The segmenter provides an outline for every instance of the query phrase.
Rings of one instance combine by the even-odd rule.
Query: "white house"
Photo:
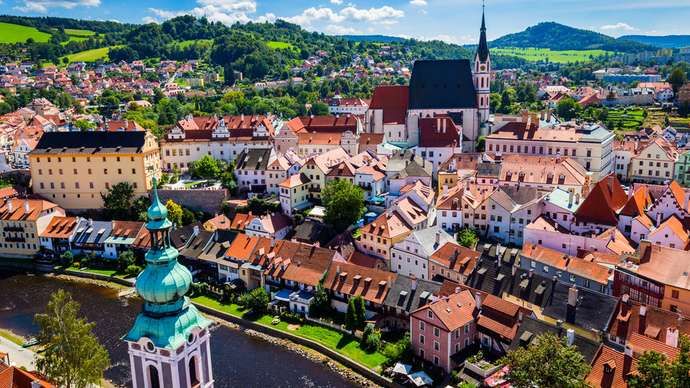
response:
[[[421,230],[414,231],[402,241],[395,244],[391,250],[391,271],[399,273],[408,276],[413,276],[420,279],[429,279],[429,257],[442,246],[448,242],[454,241],[453,237],[444,231],[438,225]]]

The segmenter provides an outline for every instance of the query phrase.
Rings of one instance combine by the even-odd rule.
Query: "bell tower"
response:
[[[477,101],[478,113],[480,125],[488,122],[490,107],[490,93],[491,71],[491,63],[490,54],[487,41],[484,11],[484,3],[482,6],[482,18],[480,32],[480,38],[474,60],[473,75],[474,84],[477,95]]]
[[[123,339],[127,342],[130,360],[133,388],[212,388],[214,384],[211,365],[209,320],[202,316],[185,295],[192,284],[192,276],[189,270],[177,261],[178,252],[171,244],[169,235],[172,224],[167,218],[168,211],[158,198],[156,182],[154,177],[152,203],[148,210],[146,227],[150,233],[151,247],[145,256],[146,267],[137,277],[135,285],[137,293],[144,301],[143,309],[137,316],[133,326]]]

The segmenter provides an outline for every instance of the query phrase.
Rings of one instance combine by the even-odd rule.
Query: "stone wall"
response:
[[[227,190],[223,189],[219,190],[167,190],[159,189],[158,193],[161,200],[164,204],[169,199],[189,209],[196,211],[202,211],[211,214],[219,213],[221,209],[222,204],[225,200],[227,196]]]

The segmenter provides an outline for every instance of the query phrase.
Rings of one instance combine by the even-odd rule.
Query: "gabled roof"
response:
[[[669,231],[673,234],[679,239],[687,244],[688,242],[689,235],[682,222],[678,218],[675,214],[672,214],[667,220],[663,222],[653,231],[649,233],[649,239],[653,239],[653,236],[665,230]],[[685,245],[677,248],[685,249]]]
[[[631,374],[637,370],[637,361],[632,357],[628,357],[624,354],[606,345],[602,345],[596,355],[591,365],[591,369],[585,380],[593,386],[605,388],[627,388],[627,381]]]
[[[588,222],[605,225],[617,225],[618,221],[618,213],[628,200],[627,195],[615,175],[609,175],[598,182],[593,188],[575,213],[576,219],[581,222]]]
[[[234,218],[232,222],[225,214],[220,214],[204,222],[203,226],[205,230],[212,231],[219,230],[236,229],[238,228],[233,228],[232,229]],[[234,216],[237,217],[240,212]],[[238,230],[244,230],[243,229]]]
[[[31,154],[59,154],[63,152],[96,153],[139,153],[145,145],[146,131],[111,132],[90,131],[86,132],[45,132]]]
[[[6,365],[0,358],[0,387],[5,388],[54,388],[55,386],[47,381],[41,376],[38,374],[33,372],[29,372],[17,367]]]
[[[620,215],[624,215],[634,217],[645,213],[646,208],[650,206],[652,202],[652,199],[647,186],[640,186],[628,200],[624,207],[620,212]],[[632,188],[628,189],[632,191]]]
[[[72,217],[54,216],[49,223],[38,236],[45,238],[67,238],[73,234],[78,222],[76,217]]]
[[[369,109],[375,110],[379,109],[383,110],[383,124],[391,123],[400,124],[405,123],[405,119],[409,104],[409,90],[408,86],[398,85],[383,85],[375,87]]]
[[[457,147],[461,142],[460,138],[462,134],[460,127],[456,125],[452,118],[444,115],[419,119],[419,147]]]
[[[476,92],[474,84],[469,60],[461,59],[459,60],[417,60],[414,64],[409,86],[409,109],[442,109],[465,108],[477,108]]]
[[[316,286],[320,281],[336,255],[336,251],[307,244],[283,240],[276,242],[275,253],[275,257],[271,262],[268,268],[263,272],[268,276],[278,279],[294,281],[294,282],[312,286]]]
[[[387,295],[390,288],[394,282],[397,274],[383,270],[376,269],[338,261],[331,263],[324,283],[324,287],[334,292],[338,292],[350,296],[360,296],[366,301],[378,304],[382,304]]]
[[[427,315],[427,310],[433,311],[433,323],[440,322],[446,331],[452,331],[462,327],[468,323],[474,321],[474,316],[476,307],[476,303],[474,297],[470,291],[466,290],[462,290],[442,298],[411,313],[423,320],[428,320]]]
[[[444,244],[433,253],[430,257],[431,260],[453,271],[459,272],[465,276],[469,276],[473,270],[480,255],[480,253],[471,249],[462,246],[452,241],[449,241]]]

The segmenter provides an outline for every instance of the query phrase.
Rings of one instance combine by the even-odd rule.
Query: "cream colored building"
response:
[[[250,148],[273,148],[272,142],[274,131],[272,118],[263,116],[240,115],[223,117],[211,116],[196,117],[188,116],[178,122],[176,126],[170,129],[161,143],[162,168],[169,171],[176,168],[182,171],[186,171],[191,163],[207,155],[219,160],[232,161],[244,151]]]
[[[34,150],[29,155],[29,159],[33,190],[37,194],[56,203],[66,209],[76,210],[97,209],[103,206],[101,195],[114,185],[123,182],[129,182],[133,187],[135,196],[145,196],[151,188],[152,177],[160,177],[160,155],[157,141],[151,133],[138,131],[128,132],[57,132],[45,133]]]
[[[597,181],[615,171],[613,146],[614,134],[603,127],[595,124],[589,124],[577,125],[573,123],[567,123],[540,127],[538,116],[524,116],[521,121],[507,122],[498,128],[494,129],[493,133],[486,137],[486,150],[491,153],[533,155],[552,157],[569,157],[577,162],[588,171],[592,173],[592,180]]]
[[[630,171],[630,177],[633,181],[638,182],[654,183],[661,184],[674,179],[675,162],[678,160],[679,155],[678,151],[673,145],[663,138],[660,137],[655,139],[644,148],[640,150],[631,158]]]
[[[27,199],[15,199],[7,199],[0,208],[0,228],[3,232],[0,238],[0,256],[11,258],[25,258],[29,259],[39,252],[40,246],[39,235],[55,216],[65,216],[64,210],[54,203],[45,200]]]

